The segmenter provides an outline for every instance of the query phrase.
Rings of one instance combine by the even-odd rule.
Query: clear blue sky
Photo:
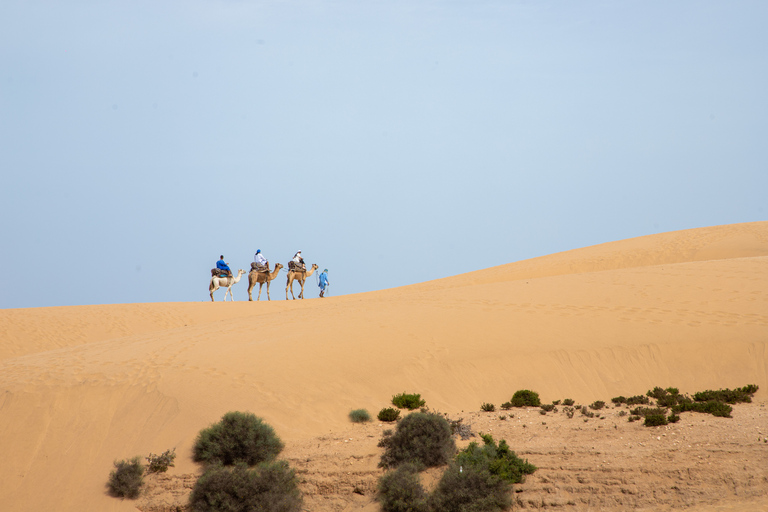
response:
[[[0,285],[0,308],[120,303],[208,300],[209,272],[221,253],[234,269],[247,268],[259,247],[273,263],[285,263],[301,248],[308,262],[330,270],[331,296],[401,286],[580,247],[666,231],[768,219],[768,2],[735,1],[300,1],[34,1],[0,3],[0,263],[7,273]],[[284,276],[272,287],[272,299],[284,297]],[[245,280],[234,286],[236,300],[247,300]],[[318,296],[313,277],[307,297]]]

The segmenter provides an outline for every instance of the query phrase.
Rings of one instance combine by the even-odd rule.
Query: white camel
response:
[[[237,283],[245,272],[243,269],[239,269],[238,272],[237,277],[212,277],[209,287],[210,296],[212,301],[214,301],[213,293],[220,288],[226,288],[224,299],[226,301],[227,292],[230,296],[232,302],[234,299],[231,290],[233,284]]]

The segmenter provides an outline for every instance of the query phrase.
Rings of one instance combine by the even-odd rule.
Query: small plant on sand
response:
[[[350,420],[355,423],[363,423],[371,421],[371,417],[367,410],[363,409],[358,409],[350,411],[349,416]]]
[[[200,432],[194,446],[194,460],[208,464],[221,464],[226,466],[241,462],[250,466],[275,459],[284,446],[270,425],[251,413],[235,412],[228,412],[223,417],[221,421]]]
[[[487,468],[479,466],[462,466],[457,462],[452,462],[443,474],[436,488],[429,496],[428,500],[429,510],[435,512],[500,512],[511,508],[511,484],[507,481],[492,474]]]
[[[565,406],[563,409],[563,411],[567,416],[569,419],[573,418],[574,412],[575,412],[574,408],[569,406]]]
[[[672,412],[668,418],[667,419],[669,423],[676,423],[680,420],[680,416]]]
[[[392,408],[384,408],[379,411],[377,416],[378,420],[385,422],[394,422],[399,418],[400,412],[398,409]]]
[[[622,396],[618,396],[611,399],[612,403],[618,405],[626,403],[627,401],[626,397]]]
[[[647,427],[665,425],[668,423],[667,418],[664,414],[650,414],[645,416],[644,426],[649,426]]]
[[[495,405],[490,403],[483,403],[481,406],[481,410],[487,412],[494,412],[495,410]]]
[[[447,463],[453,456],[456,450],[450,425],[446,419],[438,414],[417,412],[408,415],[398,422],[395,433],[390,435],[385,432],[378,445],[385,449],[378,466],[386,468],[393,468],[405,462],[412,462],[428,467],[436,467]]]
[[[554,404],[543,404],[539,407],[543,410],[547,412],[551,412],[554,411],[556,412]]]
[[[150,453],[146,459],[148,463],[147,468],[147,473],[166,472],[169,467],[174,467],[174,461],[176,456],[175,452],[175,448],[164,451],[161,455],[157,455]]]
[[[594,410],[599,410],[605,407],[605,402],[603,401],[598,400],[589,405],[590,408]]]
[[[539,407],[541,403],[538,393],[530,390],[519,390],[514,393],[511,402],[514,407]]]
[[[562,402],[564,406],[568,406],[570,407],[574,405],[575,403],[573,399],[567,398],[568,399],[564,399]]]
[[[117,497],[122,497],[132,499],[138,498],[143,481],[144,468],[141,463],[141,459],[137,456],[129,460],[114,461],[115,468],[110,474],[107,485],[110,495]]]
[[[723,389],[716,391],[709,390],[701,392],[695,393],[693,399],[697,402],[702,402],[717,401],[729,404],[744,403],[750,403],[752,396],[759,389],[757,385],[748,385],[741,388],[737,388],[733,390],[729,389]]]
[[[636,405],[649,404],[649,401],[648,397],[641,395],[635,395],[637,396],[630,397],[626,399],[627,406],[628,405]]]
[[[254,467],[239,463],[231,467],[215,465],[209,468],[198,480],[193,489],[190,499],[192,512],[245,512],[258,510],[264,512],[299,512],[302,507],[302,500],[295,473],[285,461],[262,462]]]
[[[458,453],[455,460],[460,466],[465,467],[473,465],[486,468],[495,476],[513,483],[521,483],[526,475],[534,473],[538,468],[526,460],[519,458],[509,447],[506,440],[502,439],[497,445],[492,436],[488,434],[481,434],[484,446],[472,441],[466,448]]]
[[[555,406],[559,405],[561,402],[561,400],[555,400],[551,403]]]
[[[412,410],[417,409],[424,406],[426,402],[421,398],[420,394],[414,394],[400,393],[392,397],[392,404],[401,409],[405,409]]]
[[[581,415],[586,417],[589,418],[593,418],[595,415],[596,414],[592,412],[587,409],[587,406],[582,406],[580,412],[581,410]]]
[[[420,468],[417,464],[406,463],[400,465],[393,471],[388,472],[379,480],[378,491],[376,499],[380,502],[383,512],[427,512],[427,494],[420,482],[418,473]]]
[[[501,409],[504,410],[509,410],[513,408],[514,406],[511,401],[509,401],[501,404]]]

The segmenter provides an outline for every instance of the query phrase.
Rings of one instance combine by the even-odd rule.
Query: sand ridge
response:
[[[684,392],[758,384],[757,403],[766,403],[768,386],[768,221],[660,234],[570,251],[412,286],[320,300],[218,303],[164,303],[0,310],[0,441],[9,463],[0,467],[0,495],[9,510],[134,510],[134,504],[106,497],[104,485],[114,460],[176,447],[179,458],[169,477],[194,474],[199,468],[190,458],[195,435],[229,410],[249,410],[266,419],[290,446],[320,445],[314,457],[340,464],[328,450],[337,436],[351,428],[346,413],[362,406],[375,414],[395,392],[420,391],[433,409],[452,414],[477,410],[482,402],[502,403],[517,389],[535,389],[547,400],[568,396],[583,402],[642,392],[654,386],[676,386]],[[373,506],[367,502],[337,500],[325,509],[321,499],[312,510],[341,510]],[[39,493],[41,481],[51,492]],[[332,479],[319,469],[317,478]],[[365,450],[361,460],[373,460]]]

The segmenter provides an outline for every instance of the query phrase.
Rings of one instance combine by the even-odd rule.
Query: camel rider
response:
[[[295,262],[296,266],[301,268],[305,268],[304,261],[301,255],[301,250],[298,250],[294,256],[292,261]]]
[[[326,291],[326,289],[329,284],[329,280],[327,275],[328,269],[324,269],[322,273],[320,274],[319,279],[318,285],[321,289],[319,297],[323,298]]]
[[[219,261],[217,261],[216,268],[220,270],[222,274],[226,274],[228,277],[232,277],[232,273],[229,267],[225,261],[223,255],[221,255]]]
[[[257,271],[269,271],[269,265],[268,261],[264,256],[260,249],[257,249],[254,258],[255,267]]]

